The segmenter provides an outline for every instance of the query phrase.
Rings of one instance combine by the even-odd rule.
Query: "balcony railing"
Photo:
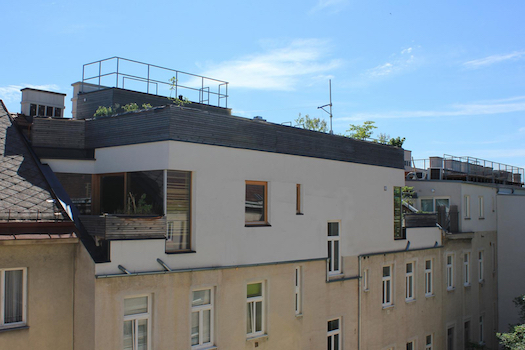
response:
[[[158,216],[141,216],[119,215],[109,215],[81,215],[80,220],[90,235],[108,240],[123,239],[146,239],[165,238],[166,234],[166,218]]]
[[[168,68],[119,57],[109,58],[89,63],[83,65],[81,92],[84,92],[84,83],[98,85],[100,89],[111,87],[115,87],[168,97],[177,98],[180,94],[188,94],[187,98],[192,101],[214,106],[228,108],[228,82]]]

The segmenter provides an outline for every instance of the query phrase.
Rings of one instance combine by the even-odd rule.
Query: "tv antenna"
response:
[[[331,85],[331,79],[329,79],[329,87],[330,103],[322,106],[318,107],[318,109],[321,109],[330,115],[330,134],[333,134],[332,123],[332,104]],[[328,112],[324,107],[327,107],[328,105],[330,108]]]

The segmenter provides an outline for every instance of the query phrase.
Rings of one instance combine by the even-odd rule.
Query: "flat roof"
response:
[[[24,88],[19,91],[29,90],[34,91],[47,93],[59,95],[64,96],[66,96],[66,94],[57,92],[50,91],[38,89],[30,88]]]

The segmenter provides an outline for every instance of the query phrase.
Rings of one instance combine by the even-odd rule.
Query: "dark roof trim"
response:
[[[62,93],[55,92],[51,91],[44,90],[31,88],[24,88],[19,91],[29,90],[33,91],[42,92],[53,94],[64,96],[66,96],[66,94]]]

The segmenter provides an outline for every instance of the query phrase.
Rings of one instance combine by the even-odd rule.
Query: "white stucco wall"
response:
[[[133,271],[159,270],[159,265],[154,261],[158,256],[172,268],[179,268],[236,265],[327,257],[327,221],[340,221],[341,256],[354,256],[364,253],[405,249],[406,241],[393,241],[393,186],[404,186],[404,170],[390,168],[272,153],[171,141],[96,149],[96,161],[45,160],[55,172],[92,173],[105,173],[168,169],[192,171],[193,190],[192,219],[192,247],[197,253],[165,255],[163,241],[112,242],[112,263],[99,269],[107,273],[120,273],[116,266],[120,264]],[[245,227],[245,180],[268,181],[268,217],[271,227]],[[296,184],[302,184],[304,216],[295,214]],[[433,246],[436,240],[435,234],[431,233],[426,241],[422,236],[414,237],[419,247]]]

